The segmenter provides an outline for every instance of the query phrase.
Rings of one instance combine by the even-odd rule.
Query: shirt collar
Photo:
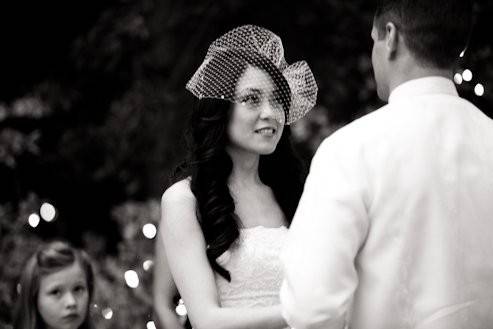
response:
[[[458,96],[456,88],[452,80],[448,79],[444,77],[435,76],[428,77],[410,80],[403,83],[396,87],[390,94],[388,102],[390,103],[398,99],[407,98],[411,98],[417,96],[433,94],[444,94],[449,95]]]

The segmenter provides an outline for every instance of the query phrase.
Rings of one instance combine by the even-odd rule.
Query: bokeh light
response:
[[[462,75],[460,73],[456,73],[454,76],[454,82],[459,85],[462,84],[463,80]]]
[[[110,320],[113,316],[113,312],[111,308],[106,308],[102,310],[102,314],[105,319]]]
[[[484,86],[480,83],[476,84],[476,85],[474,89],[474,91],[477,96],[481,96],[483,95],[485,90],[484,91]]]
[[[462,74],[463,80],[466,81],[471,81],[473,76],[472,72],[468,69],[465,69]]]
[[[143,263],[143,268],[146,272],[147,271],[151,269],[153,265],[153,261],[151,260],[145,260]]]
[[[155,323],[152,321],[148,321],[146,325],[147,329],[156,329]]]
[[[145,224],[142,229],[144,236],[149,239],[153,239],[156,235],[157,231],[156,227],[154,224],[148,223],[149,224]]]
[[[139,279],[138,275],[135,271],[131,270],[127,270],[124,275],[125,281],[127,285],[131,288],[137,288],[139,285]]]
[[[187,315],[187,311],[183,301],[181,298],[179,301],[179,304],[177,305],[175,310],[176,312],[179,316],[185,316]]]
[[[40,222],[40,216],[34,213],[28,217],[28,221],[29,225],[33,227],[34,228],[38,226]]]
[[[56,210],[54,206],[51,204],[46,202],[42,204],[40,208],[40,214],[43,219],[48,222],[50,222],[55,219],[56,214]]]

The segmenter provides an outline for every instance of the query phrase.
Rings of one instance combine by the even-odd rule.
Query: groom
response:
[[[339,130],[324,141],[313,158],[309,176],[282,255],[285,277],[281,290],[282,313],[289,324],[296,329],[311,328],[342,328],[346,325],[352,329],[480,329],[493,328],[493,122],[472,104],[459,96],[451,79],[455,62],[465,47],[471,26],[472,4],[465,0],[389,0],[380,2],[375,14],[371,36],[373,40],[372,60],[378,95],[387,105]]]

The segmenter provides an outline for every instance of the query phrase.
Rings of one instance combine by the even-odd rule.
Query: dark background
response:
[[[11,262],[14,256],[22,259],[42,240],[62,238],[87,249],[103,260],[100,267],[116,286],[124,268],[152,254],[152,241],[145,242],[138,233],[143,222],[159,222],[159,198],[167,185],[169,172],[183,154],[182,132],[194,98],[183,87],[202,61],[209,44],[221,34],[241,24],[255,24],[268,28],[282,38],[288,63],[306,59],[319,85],[318,105],[307,117],[293,127],[297,149],[307,164],[321,140],[340,127],[382,105],[376,95],[370,60],[372,42],[370,36],[373,12],[371,1],[359,0],[344,1],[326,0],[284,1],[230,0],[200,1],[134,0],[74,1],[2,1],[0,6],[0,256]],[[479,106],[488,116],[493,117],[493,54],[491,32],[493,28],[493,1],[475,1],[476,21],[468,49],[457,65],[458,74],[467,68],[473,72],[473,79],[458,86],[460,94]],[[49,223],[42,220],[35,229],[26,224],[29,214],[38,212],[42,202],[50,202],[57,210],[56,220]],[[8,279],[0,292],[3,305],[10,305],[13,299],[11,287],[22,264],[18,260],[10,273],[2,272],[0,276]],[[475,95],[473,89],[478,82],[484,85],[484,96]],[[130,325],[121,318],[114,328],[123,328]],[[1,313],[0,322],[9,320],[8,313]],[[149,306],[149,295],[139,296]],[[18,249],[20,254],[10,253]]]

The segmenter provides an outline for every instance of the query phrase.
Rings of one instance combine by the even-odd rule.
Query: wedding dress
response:
[[[261,226],[257,226],[250,228],[241,228],[239,239],[224,253],[217,260],[219,265],[223,266],[231,274],[231,283],[216,273],[215,279],[222,307],[260,307],[280,304],[279,295],[280,286],[282,281],[282,271],[279,258],[279,254],[284,242],[288,229],[284,226],[273,228]]]

